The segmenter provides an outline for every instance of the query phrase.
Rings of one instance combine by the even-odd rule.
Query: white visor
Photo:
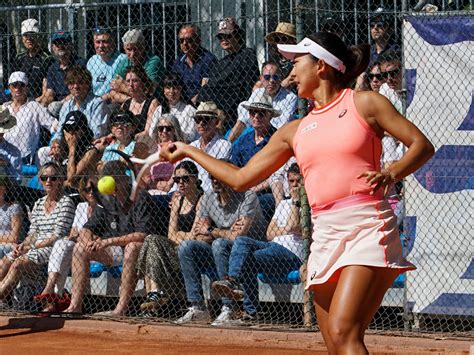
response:
[[[286,45],[278,44],[277,46],[279,51],[286,59],[293,60],[296,54],[306,54],[310,53],[315,57],[324,60],[328,65],[341,72],[341,73],[345,73],[346,68],[342,61],[317,43],[306,37],[296,45]]]

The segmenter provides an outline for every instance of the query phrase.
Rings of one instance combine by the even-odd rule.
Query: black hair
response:
[[[300,169],[297,163],[296,162],[292,164],[291,164],[287,171],[287,174],[291,173],[300,174],[301,174]]]
[[[183,169],[190,173],[192,175],[198,175],[198,168],[192,161],[186,160],[181,162],[175,167],[174,171],[178,170],[179,169]]]
[[[345,74],[333,69],[341,86],[345,88],[351,86],[353,82],[360,74],[366,70],[370,60],[370,44],[364,44],[348,47],[337,34],[326,32],[317,32],[307,37],[327,50],[342,61],[346,68]]]
[[[173,73],[171,73],[164,76],[162,87],[179,87],[183,88],[184,86],[184,84],[181,78],[177,75]]]
[[[387,51],[378,56],[377,61],[380,65],[382,63],[393,62],[397,62],[401,64],[401,53],[400,53],[396,51],[390,50],[391,51]]]
[[[276,67],[279,72],[281,72],[281,69],[280,64],[273,60],[268,60],[264,62],[261,67],[261,71],[263,72],[264,68],[269,65],[272,65]]]

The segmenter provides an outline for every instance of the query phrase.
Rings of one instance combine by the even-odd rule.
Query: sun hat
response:
[[[39,24],[37,20],[32,18],[25,20],[21,23],[21,35],[23,35],[27,33],[38,33],[40,32],[39,28]]]
[[[195,113],[195,116],[208,116],[217,117],[219,114],[219,110],[217,106],[214,102],[210,101],[205,101],[207,102],[201,102],[198,107]]]
[[[295,26],[291,23],[284,22],[280,22],[277,26],[275,30],[275,31],[269,33],[265,36],[265,40],[269,43],[271,44],[276,43],[276,40],[278,36],[286,36],[292,39],[296,42],[296,30]]]
[[[273,106],[272,101],[273,101],[271,97],[267,95],[261,95],[260,98],[255,101],[242,103],[242,107],[250,111],[251,110],[262,110],[271,112],[271,116],[273,117],[277,117],[281,115],[281,111],[274,109]]]

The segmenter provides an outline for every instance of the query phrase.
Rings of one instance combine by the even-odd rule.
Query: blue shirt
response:
[[[375,44],[374,43],[371,47],[370,56],[370,60],[369,65],[371,65],[375,62],[378,61],[379,56],[386,52],[394,52],[399,54],[401,51],[400,47],[398,44],[392,43],[393,44],[388,44],[382,52],[378,53],[377,53]]]
[[[75,110],[81,111],[87,118],[89,127],[93,133],[95,139],[107,134],[109,110],[108,106],[103,99],[90,93],[88,95],[79,107],[77,107],[73,98],[70,99],[65,102],[62,107],[59,116],[59,122],[60,128],[53,139],[62,139],[62,129],[68,113]]]
[[[107,161],[120,160],[121,156],[115,152],[110,151],[113,149],[115,150],[119,150],[118,147],[119,147],[119,143],[115,143],[108,146],[107,146],[105,150],[101,159],[103,161]],[[136,141],[132,140],[122,151],[128,155],[132,155],[135,147]]]
[[[2,172],[8,176],[13,180],[20,182],[21,178],[21,165],[22,167],[21,152],[17,147],[3,139],[0,142],[0,172]]]
[[[183,93],[185,98],[189,100],[197,94],[201,87],[202,78],[208,78],[211,67],[217,62],[217,58],[212,53],[202,47],[200,50],[199,56],[193,63],[192,67],[189,66],[186,59],[186,55],[183,55],[176,60],[172,67],[172,71],[181,77],[184,84]]]
[[[241,167],[245,165],[252,157],[266,145],[276,130],[272,125],[271,127],[262,141],[257,144],[255,141],[255,132],[253,129],[246,134],[243,135],[233,144],[231,158],[231,162],[235,165]]]
[[[77,57],[73,57],[71,61],[71,65],[65,69],[61,69],[60,66],[59,61],[55,60],[48,69],[47,76],[47,87],[55,92],[55,99],[59,101],[64,99],[69,93],[68,87],[65,82],[65,74],[68,69],[74,66],[78,65],[86,67],[86,63],[85,59]]]
[[[87,63],[87,68],[90,72],[93,79],[92,84],[94,95],[101,96],[111,91],[110,84],[114,77],[117,67],[122,61],[127,60],[127,56],[116,51],[111,57],[110,61],[106,62],[98,55],[95,55],[90,58]]]

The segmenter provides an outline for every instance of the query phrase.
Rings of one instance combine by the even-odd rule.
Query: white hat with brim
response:
[[[250,111],[251,110],[267,111],[271,113],[271,117],[277,117],[281,115],[281,111],[277,110],[273,108],[272,101],[271,97],[267,96],[268,95],[263,95],[260,99],[259,101],[249,102],[247,101],[242,103],[242,107]]]
[[[279,51],[286,59],[293,60],[296,54],[311,54],[315,57],[322,60],[330,66],[342,73],[345,73],[346,68],[342,60],[341,60],[323,47],[312,40],[306,37],[296,45],[288,45],[278,44],[277,47]]]
[[[219,110],[217,106],[214,102],[210,101],[206,101],[200,103],[195,113],[195,116],[208,116],[215,117],[217,118],[219,114]]]
[[[24,20],[21,24],[21,35],[23,35],[29,33],[38,33],[40,32],[39,28],[39,24],[37,20],[35,19],[26,19],[28,20]]]
[[[26,73],[19,71],[15,71],[17,72],[13,72],[10,76],[8,82],[9,85],[14,83],[19,82],[23,83],[26,85],[28,85],[28,78],[26,74]]]
[[[17,125],[16,124],[16,118],[9,113],[8,109],[3,110],[2,111],[0,107],[0,134],[3,134],[7,132]]]

